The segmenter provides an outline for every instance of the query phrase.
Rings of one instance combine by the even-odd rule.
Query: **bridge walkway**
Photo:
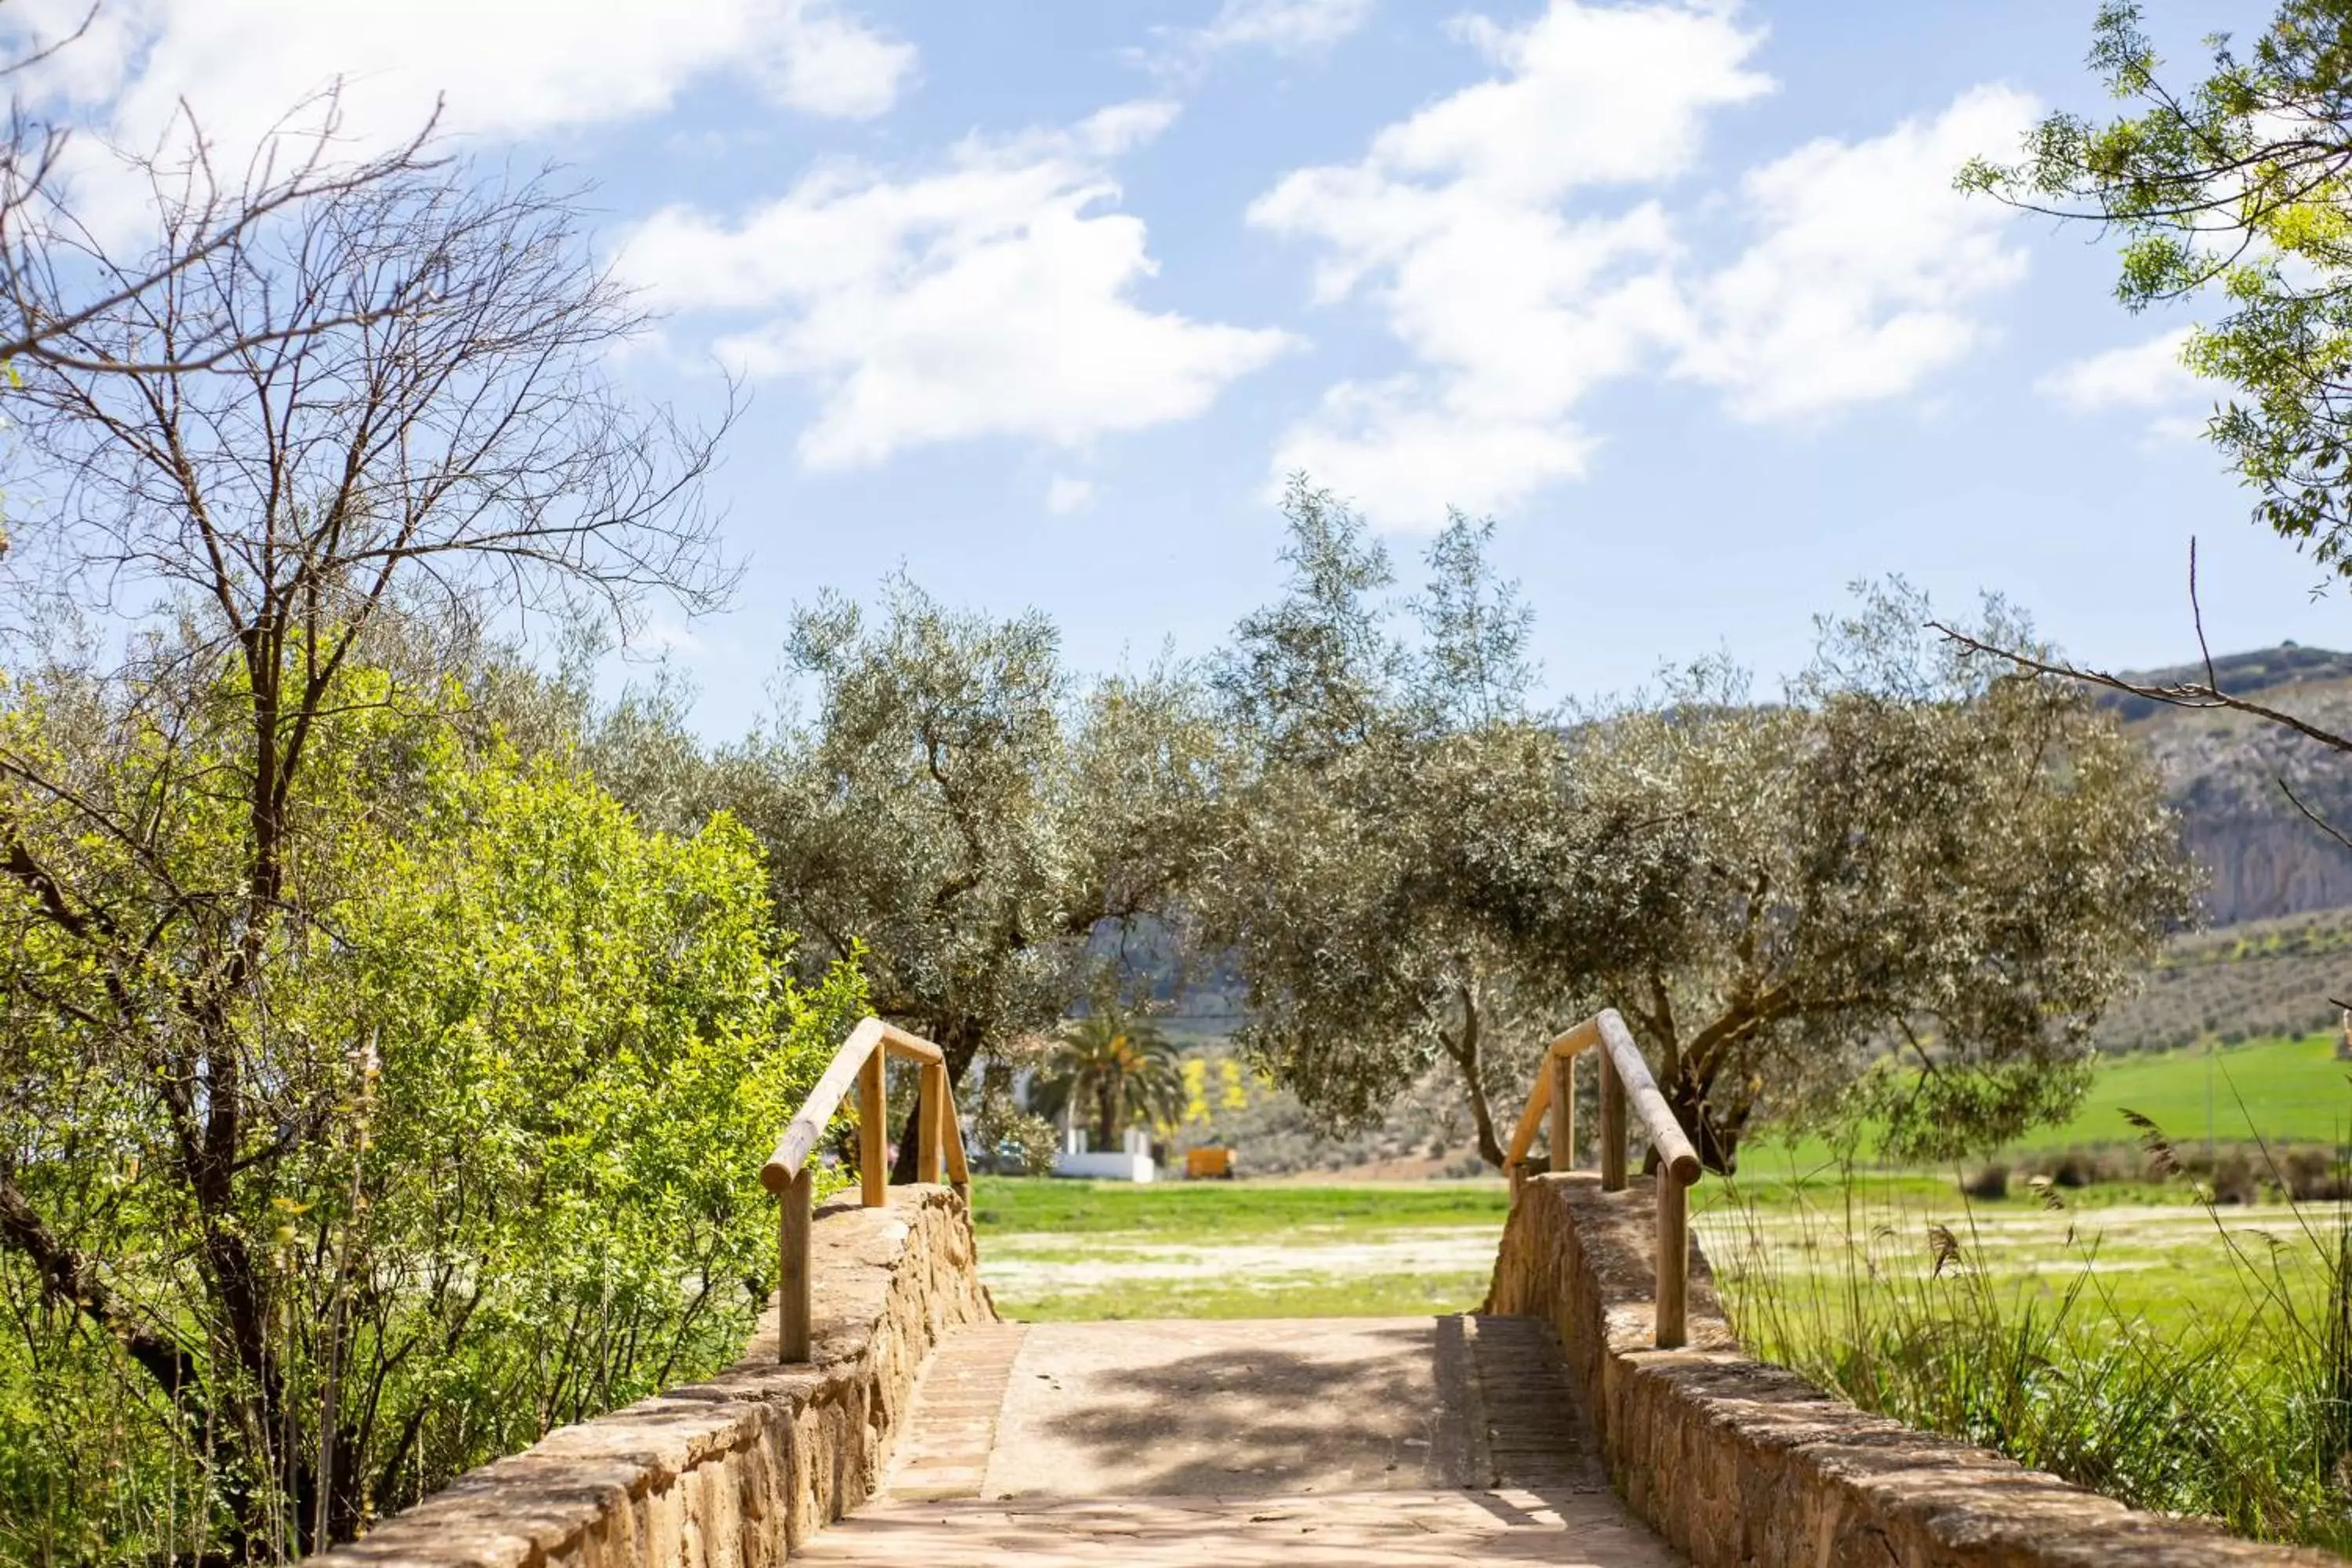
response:
[[[1585,1444],[1551,1330],[1537,1319],[1462,1316],[1430,1319],[1201,1321],[982,1326],[954,1331],[927,1367],[885,1489],[855,1515],[824,1531],[802,1555],[807,1562],[866,1568],[969,1563],[1283,1565],[1286,1568],[1400,1568],[1405,1564],[1537,1562],[1570,1568],[1663,1568],[1682,1561],[1622,1508]]]

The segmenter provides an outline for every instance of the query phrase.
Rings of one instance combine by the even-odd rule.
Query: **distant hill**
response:
[[[2352,905],[2352,853],[2305,818],[2279,788],[2283,777],[2306,805],[2352,835],[2352,758],[2259,719],[2221,710],[2181,709],[2116,692],[2101,698],[2149,748],[2167,778],[2189,847],[2211,875],[2205,900],[2208,919],[2216,927]],[[2252,699],[2338,733],[2352,734],[2352,654],[2287,645],[2214,659],[2214,676],[2221,690]],[[2204,679],[2204,668],[2197,665],[2129,674],[2135,684],[2158,685]]]
[[[2273,648],[2219,657],[2212,661],[2211,673],[2218,687],[2227,693],[2259,699],[2265,693],[2275,693],[2281,689],[2352,680],[2352,653],[2305,647],[2288,641]],[[2155,687],[2202,683],[2207,679],[2207,667],[2200,663],[2128,673],[2123,678],[2137,685]],[[2144,719],[2168,709],[2153,699],[2112,691],[2102,696],[2102,704],[2117,710],[2126,721]]]

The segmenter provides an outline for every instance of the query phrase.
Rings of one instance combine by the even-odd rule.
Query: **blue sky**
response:
[[[752,395],[714,492],[749,572],[734,610],[688,625],[659,616],[648,637],[697,687],[704,729],[731,733],[761,709],[786,607],[827,584],[861,595],[898,565],[946,599],[1000,611],[1048,610],[1081,668],[1209,647],[1276,583],[1274,485],[1295,464],[1360,504],[1408,555],[1453,503],[1499,519],[1499,553],[1538,609],[1538,648],[1554,692],[1585,696],[1636,685],[1662,664],[1725,649],[1771,677],[1803,662],[1811,623],[1855,577],[1901,572],[1948,604],[2003,590],[2079,657],[2129,666],[2187,655],[2186,543],[2200,536],[2207,626],[2218,648],[2346,639],[2338,597],[2312,598],[2317,571],[2246,521],[2247,502],[2197,432],[2214,395],[2178,370],[2168,338],[2194,317],[2129,318],[2112,300],[2113,255],[2095,237],[1952,195],[1950,174],[1969,152],[2005,153],[2032,113],[2102,103],[2083,65],[2092,0],[1419,3],[1415,0],[417,0],[400,7],[292,0],[124,0],[35,89],[125,139],[149,135],[180,97],[230,144],[330,78],[349,76],[353,134],[390,137],[445,96],[446,124],[486,158],[559,161],[594,185],[603,244],[667,317],[615,369],[651,396],[707,408],[728,365]],[[2187,70],[2206,31],[2258,26],[2265,5],[2151,4],[2157,35]],[[16,26],[80,13],[79,0],[21,0]]]

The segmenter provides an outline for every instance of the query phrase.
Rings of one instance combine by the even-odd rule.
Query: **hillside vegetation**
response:
[[[2098,1028],[2098,1042],[2109,1053],[2169,1049],[2212,1037],[2228,1044],[2263,1037],[2298,1035],[2332,1027],[2342,1011],[2335,999],[2352,993],[2352,910],[2331,910],[2245,923],[2176,937],[2142,987],[2115,1003]]]

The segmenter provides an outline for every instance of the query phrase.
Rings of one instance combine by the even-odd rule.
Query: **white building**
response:
[[[1089,1152],[1087,1130],[1066,1123],[1061,1152],[1057,1154],[1054,1169],[1055,1175],[1149,1183],[1155,1180],[1156,1165],[1150,1152],[1150,1134],[1144,1128],[1130,1128],[1126,1131],[1121,1151]]]

